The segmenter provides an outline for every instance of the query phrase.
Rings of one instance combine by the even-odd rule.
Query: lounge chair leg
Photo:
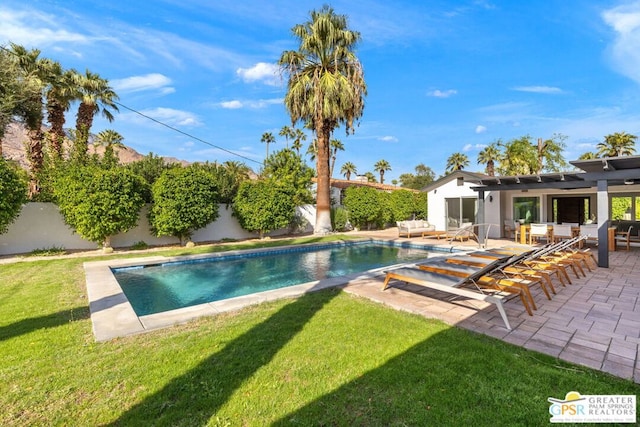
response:
[[[524,292],[518,292],[519,298],[520,296],[521,301],[527,312],[530,316],[533,316],[533,314],[530,307],[529,306],[523,293]]]
[[[559,269],[566,280],[569,284],[572,284],[572,282],[567,272],[565,267],[561,265],[558,265]]]
[[[501,301],[495,304],[504,322],[506,327],[508,330],[512,330],[512,327],[511,327],[504,308]]]
[[[385,279],[382,287],[382,291],[386,290],[386,289],[391,278],[391,275],[387,275]]]
[[[537,307],[533,298],[530,292],[530,290],[528,286],[524,284],[517,284],[516,286],[522,290],[529,300],[532,308],[534,309],[532,310],[537,310]]]

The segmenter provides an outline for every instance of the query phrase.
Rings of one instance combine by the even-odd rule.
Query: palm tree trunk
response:
[[[58,159],[62,157],[62,148],[65,134],[63,129],[65,121],[64,108],[59,103],[52,101],[48,106],[48,119],[51,126],[49,133],[49,140],[51,151],[54,157],[58,158]]]
[[[319,235],[324,235],[329,234],[332,230],[330,212],[330,129],[324,122],[320,121],[316,131],[317,135],[317,153],[316,157],[318,174],[317,181],[316,210],[316,222],[314,230],[314,234]]]
[[[92,124],[96,106],[85,103],[81,103],[78,109],[76,125],[76,139],[74,145],[75,152],[74,154],[80,158],[84,158],[87,154],[88,150],[88,146],[89,132]]]
[[[39,187],[38,176],[42,170],[43,166],[43,149],[42,145],[43,137],[42,129],[38,128],[36,129],[30,129],[27,134],[29,139],[28,146],[28,158],[30,165],[29,197],[31,198],[39,193]]]

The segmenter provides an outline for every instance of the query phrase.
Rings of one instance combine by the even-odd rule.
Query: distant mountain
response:
[[[29,167],[25,149],[25,144],[28,139],[26,129],[21,123],[13,123],[8,126],[2,142],[2,149],[3,157],[17,162],[26,171]],[[140,160],[146,156],[129,147],[126,146],[121,148],[116,147],[114,150],[117,154],[122,164],[126,164]],[[89,154],[97,153],[101,155],[104,153],[104,147],[100,146],[95,146],[89,143]],[[179,163],[186,166],[189,162],[172,157],[163,157],[166,163]],[[93,138],[94,137],[90,137],[90,142]]]

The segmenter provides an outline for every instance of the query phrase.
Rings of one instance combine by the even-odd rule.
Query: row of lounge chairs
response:
[[[464,255],[445,258],[434,258],[410,267],[402,267],[387,271],[382,290],[388,289],[392,280],[415,284],[462,297],[489,302],[495,304],[507,328],[512,330],[503,305],[504,299],[517,296],[530,316],[537,307],[530,290],[534,286],[539,286],[547,298],[551,299],[556,292],[554,280],[562,286],[572,283],[568,271],[577,277],[586,276],[585,270],[590,271],[598,265],[590,249],[580,249],[580,243],[588,236],[578,236],[571,239],[535,248],[520,246],[506,247],[468,253]]]

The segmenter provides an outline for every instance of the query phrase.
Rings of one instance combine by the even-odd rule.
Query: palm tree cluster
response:
[[[501,175],[531,175],[546,172],[558,172],[566,169],[568,165],[562,154],[566,146],[565,142],[566,136],[559,134],[555,134],[549,139],[539,138],[535,144],[528,135],[505,142],[498,140],[485,147],[478,155],[477,162],[486,166],[484,172],[493,177],[497,173]],[[597,144],[595,152],[586,152],[578,158],[584,160],[608,157],[635,155],[635,143],[638,136],[623,132],[617,132],[605,136],[604,141]],[[466,154],[455,153],[447,160],[447,172],[463,169],[469,164]]]
[[[563,141],[567,138],[560,134],[554,134],[551,138],[544,140],[540,138],[535,142],[527,135],[505,143],[500,140],[495,141],[482,149],[478,154],[477,163],[485,165],[485,173],[492,177],[497,173],[501,175],[524,175],[539,174],[545,171],[552,172],[557,172],[569,166],[561,154],[567,145]],[[468,167],[470,162],[468,156],[462,153],[454,153],[447,159],[446,172],[448,173]]]
[[[382,159],[375,163],[374,167],[374,171],[378,172],[380,177],[380,183],[384,183],[384,176],[385,172],[392,170],[391,166],[388,161]],[[355,164],[351,162],[347,162],[342,165],[340,172],[348,180],[350,180],[351,176],[357,174],[357,168]],[[377,182],[375,175],[371,172],[366,172],[363,176],[367,177],[368,182]]]
[[[285,137],[286,147],[288,150],[289,146],[289,140],[292,140],[291,148],[296,151],[297,154],[300,155],[300,150],[303,146],[302,142],[306,140],[307,136],[304,131],[298,128],[284,125],[279,132],[279,136]],[[275,136],[270,132],[262,133],[261,142],[266,144],[266,160],[269,156],[269,145],[276,142]]]
[[[4,71],[1,75],[0,87],[5,87],[11,90],[0,91],[0,142],[8,124],[15,120],[21,121],[27,129],[28,135],[27,155],[30,166],[30,194],[35,196],[39,192],[38,176],[43,167],[45,151],[49,153],[53,159],[61,159],[65,153],[63,151],[65,116],[74,102],[78,103],[73,149],[70,154],[79,159],[86,158],[90,131],[95,116],[101,112],[110,122],[114,119],[112,111],[118,111],[116,102],[118,98],[107,80],[87,70],[84,74],[72,69],[64,69],[60,63],[51,59],[41,57],[38,49],[27,49],[20,45],[11,43],[9,48],[1,47],[0,62]],[[46,133],[42,133],[42,126],[45,121],[45,110],[49,129]]]

